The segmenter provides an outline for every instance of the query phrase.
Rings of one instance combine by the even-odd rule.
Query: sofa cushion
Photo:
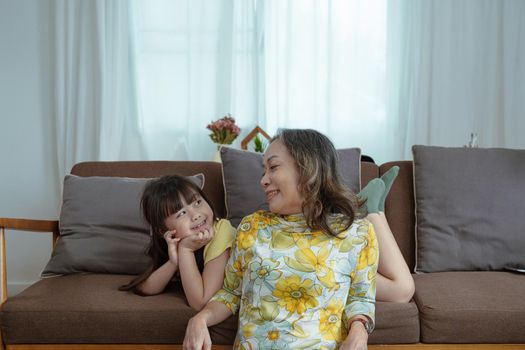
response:
[[[414,178],[416,205],[417,235],[417,271],[426,272],[469,270],[500,270],[509,265],[525,268],[525,225],[524,206],[525,190],[524,182],[525,166],[525,150],[452,148],[421,146],[414,146]]]
[[[105,274],[76,274],[40,280],[19,294],[8,299],[1,309],[0,318],[3,340],[10,344],[45,343],[73,343],[182,344],[188,320],[196,313],[189,307],[179,285],[173,284],[161,295],[144,297],[128,292],[118,291],[118,287],[130,281],[130,276]],[[376,327],[370,338],[371,343],[413,343],[419,340],[419,325],[415,303],[390,303],[378,302],[376,310]],[[233,344],[237,327],[237,318],[233,316],[223,322],[209,329],[214,344],[228,345]]]
[[[65,274],[83,272],[115,273],[126,274],[138,274],[145,270],[150,262],[146,252],[149,242],[149,228],[147,224],[142,218],[140,207],[140,199],[144,186],[149,179],[141,179],[118,177],[81,177],[67,174],[64,181],[63,200],[60,217],[60,237],[53,251],[52,256],[42,273],[42,278]],[[204,183],[203,175],[188,177],[200,186]]]
[[[9,298],[2,308],[0,315],[3,341],[10,344],[37,343],[93,343],[182,344],[187,322],[196,312],[187,305],[181,286],[173,285],[165,293],[154,296],[142,297],[130,292],[119,291],[118,287],[130,281],[130,276],[103,274],[77,274],[40,280],[16,296]],[[231,318],[210,330],[214,344],[232,344],[236,330],[236,317]]]
[[[414,302],[406,303],[380,302],[376,302],[376,311],[375,328],[369,338],[369,344],[402,344],[415,343],[419,342],[420,336],[419,319],[417,306]]]
[[[238,226],[243,217],[261,209],[268,209],[264,192],[260,185],[260,180],[264,171],[263,164],[263,154],[226,147],[221,147],[221,155],[227,214],[227,218],[229,219],[234,227]],[[350,148],[338,150],[340,162],[339,164],[343,180],[348,187],[356,193],[360,190],[360,148]]]
[[[421,341],[427,343],[525,343],[525,334],[524,330],[525,320],[525,276],[521,274],[506,272],[446,272],[415,275],[415,294],[414,298],[420,311]]]

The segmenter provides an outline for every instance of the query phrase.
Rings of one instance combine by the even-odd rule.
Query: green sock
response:
[[[358,197],[363,199],[367,198],[366,205],[368,213],[375,213],[379,212],[379,205],[384,192],[385,192],[385,184],[380,178],[376,178],[372,180],[359,192]]]
[[[394,181],[397,176],[399,171],[399,167],[397,166],[393,166],[393,167],[389,169],[386,173],[381,176],[381,180],[384,182],[385,186],[385,190],[380,200],[378,207],[379,211],[380,211],[384,212],[385,208],[385,201],[388,194]]]

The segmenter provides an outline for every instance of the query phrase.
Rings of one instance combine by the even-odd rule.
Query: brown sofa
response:
[[[58,238],[58,221],[0,219],[0,243],[2,266],[0,325],[3,344],[9,349],[54,349],[59,344],[69,344],[59,348],[90,349],[95,345],[105,348],[112,344],[112,349],[175,349],[181,347],[187,321],[195,313],[187,304],[181,290],[174,287],[159,296],[144,297],[118,291],[118,287],[131,279],[128,275],[79,274],[40,280],[16,296],[7,299],[6,291],[4,229],[51,232]],[[376,328],[369,338],[370,349],[382,348],[385,343],[391,348],[434,349],[525,349],[525,276],[508,272],[450,272],[415,275],[416,289],[413,301],[407,304],[378,302],[376,309]],[[153,177],[166,174],[191,175],[200,172],[205,173],[206,181],[204,189],[221,215],[225,214],[224,191],[220,164],[211,162],[146,161],[142,162],[88,162],[75,165],[71,173],[80,176],[100,176]],[[386,202],[386,215],[402,252],[410,268],[415,268],[415,218],[412,161],[388,162],[380,166],[365,162],[361,163],[361,181],[363,186],[371,179],[379,176],[394,165],[400,166],[399,175]],[[217,348],[231,348],[236,330],[236,319],[232,317],[226,321],[211,328],[212,339]]]

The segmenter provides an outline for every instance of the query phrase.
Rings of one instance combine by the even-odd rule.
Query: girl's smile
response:
[[[213,224],[213,211],[207,202],[197,194],[195,194],[194,199],[191,203],[187,203],[182,197],[181,200],[183,207],[178,211],[165,219],[165,225],[168,230],[175,230],[175,237],[181,239],[189,235],[205,231],[211,229]]]

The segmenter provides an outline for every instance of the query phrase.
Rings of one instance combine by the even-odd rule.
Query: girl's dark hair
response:
[[[354,193],[342,183],[338,165],[338,154],[332,142],[326,136],[315,130],[309,129],[280,129],[276,136],[272,138],[271,142],[278,140],[282,142],[295,160],[298,167],[299,175],[298,189],[304,200],[302,208],[307,224],[311,229],[320,230],[335,236],[341,232],[334,232],[329,226],[329,215],[336,213],[343,214],[346,218],[343,230],[349,229],[355,218],[363,215],[361,208],[364,201],[360,201]]]
[[[151,262],[147,270],[127,284],[118,288],[123,291],[131,290],[138,294],[142,294],[137,287],[149,277],[152,273],[166,262],[169,258],[167,251],[167,244],[163,235],[168,229],[165,225],[165,219],[180,210],[184,205],[183,200],[187,203],[193,202],[197,196],[201,196],[211,207],[215,219],[217,219],[216,212],[204,192],[192,181],[186,177],[175,175],[170,175],[151,180],[145,186],[141,199],[141,210],[143,216],[150,226],[150,243],[146,254],[151,258]]]

